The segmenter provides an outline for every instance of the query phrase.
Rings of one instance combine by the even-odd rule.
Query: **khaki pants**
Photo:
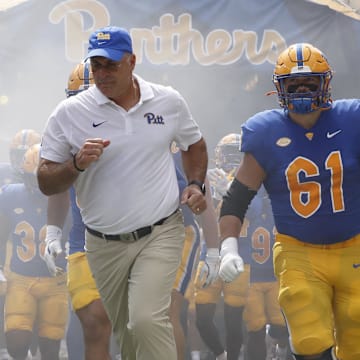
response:
[[[106,310],[112,323],[113,329],[119,344],[123,360],[176,360],[176,347],[172,328],[169,318],[169,309],[171,298],[171,292],[181,257],[184,240],[184,226],[181,212],[176,212],[161,225],[155,227],[152,233],[134,242],[110,241],[94,236],[86,232],[86,249],[89,263]]]

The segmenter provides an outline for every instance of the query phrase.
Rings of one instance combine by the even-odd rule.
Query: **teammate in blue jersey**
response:
[[[199,333],[204,342],[216,357],[217,360],[237,360],[239,356],[243,342],[243,313],[249,285],[249,265],[240,277],[231,283],[226,283],[219,278],[211,285],[207,288],[203,288],[198,285],[198,275],[195,279],[195,290],[196,322]],[[215,149],[215,158],[216,168],[208,170],[207,175],[210,182],[214,205],[218,210],[221,204],[222,195],[226,193],[227,188],[234,176],[236,170],[240,163],[242,155],[240,151],[240,134],[231,133],[220,139]],[[225,347],[222,341],[222,337],[219,330],[214,321],[215,311],[222,301],[223,295],[223,313],[225,329]],[[204,256],[206,253],[206,244],[203,244],[198,266],[197,273],[201,273],[204,266]],[[247,237],[239,236],[239,241],[245,249],[249,249],[247,245],[248,241]],[[206,241],[206,233],[204,237]]]
[[[24,181],[21,175],[21,166],[23,159],[23,157],[28,148],[33,145],[40,142],[40,134],[32,129],[22,129],[15,134],[10,142],[9,151],[9,162],[0,162],[0,186],[15,183],[20,183]],[[6,292],[7,283],[4,274],[4,269],[0,268],[0,324],[4,323],[3,311],[4,307],[4,296]],[[3,326],[0,326],[0,360],[8,360],[9,356],[6,349],[5,338]],[[7,252],[0,252],[0,264],[7,264],[5,257]]]
[[[241,236],[247,238],[246,246],[250,249],[249,263],[251,268],[250,275],[250,285],[244,312],[244,319],[246,324],[247,334],[247,342],[246,351],[248,360],[266,359],[267,360],[285,360],[287,357],[287,339],[288,335],[284,319],[281,312],[278,300],[278,292],[279,286],[274,275],[272,249],[274,243],[275,229],[270,200],[263,186],[261,187],[251,203],[245,217],[241,230]],[[240,250],[244,246],[240,244]]]
[[[19,360],[25,359],[31,346],[35,322],[41,356],[45,359],[59,359],[60,340],[64,337],[66,328],[68,304],[67,299],[66,279],[64,275],[54,279],[50,274],[43,260],[45,231],[46,227],[46,214],[47,198],[39,190],[36,178],[36,170],[39,160],[39,151],[40,145],[36,144],[30,147],[25,154],[22,167],[23,183],[6,185],[1,188],[0,197],[0,209],[1,253],[6,251],[6,240],[10,238],[12,251],[9,263],[9,268],[6,274],[8,282],[5,303],[5,333],[8,352],[14,359]],[[65,267],[65,258],[57,259],[57,266]]]
[[[9,151],[9,162],[0,162],[0,186],[16,183],[23,183],[23,178],[21,172],[21,167],[23,160],[24,155],[27,150],[33,145],[40,142],[40,135],[35,130],[31,129],[24,129],[17,132],[12,139],[10,144]],[[4,295],[6,286],[2,286],[4,282],[5,278],[3,276],[3,269],[0,269],[0,296]],[[0,254],[0,263],[5,265],[5,252]],[[0,303],[2,304],[2,299],[0,299]],[[4,307],[0,304],[0,308]],[[1,358],[1,352],[0,354],[0,360]],[[1,344],[3,342],[0,340]],[[0,314],[2,314],[1,310]]]
[[[178,359],[185,359],[185,337],[181,317],[185,295],[191,281],[195,262],[200,242],[200,232],[198,223],[193,213],[186,204],[180,206],[184,218],[185,234],[185,240],[180,265],[177,272],[175,281],[172,292],[170,310],[170,318],[174,331]],[[207,189],[206,194],[207,208],[199,216],[203,231],[207,238],[206,242],[209,248],[204,255],[204,261],[205,265],[202,273],[200,282],[202,287],[207,287],[213,283],[216,279],[218,274],[219,256],[218,245],[219,238],[218,233],[218,227],[216,213],[212,203],[209,183],[206,178],[205,183]],[[187,185],[187,180],[184,174],[180,152],[178,148],[173,144],[172,149],[179,188],[179,194],[181,194]]]
[[[351,360],[360,359],[360,289],[359,285],[360,257],[360,141],[360,100],[354,99],[332,101],[329,87],[333,72],[325,56],[311,44],[301,43],[292,45],[279,55],[275,68],[273,78],[282,110],[272,110],[258,113],[243,124],[242,150],[246,155],[224,200],[221,211],[220,228],[222,238],[220,276],[227,281],[233,280],[242,270],[242,262],[238,252],[236,238],[249,203],[262,183],[270,196],[276,228],[278,232],[273,250],[275,273],[280,283],[279,302],[289,330],[291,347],[296,360]]]

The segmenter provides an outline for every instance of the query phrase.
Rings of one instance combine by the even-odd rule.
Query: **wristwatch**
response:
[[[198,186],[200,189],[203,195],[207,194],[206,193],[206,189],[205,184],[200,181],[196,180],[189,181],[188,186],[190,185],[194,185],[193,184]]]

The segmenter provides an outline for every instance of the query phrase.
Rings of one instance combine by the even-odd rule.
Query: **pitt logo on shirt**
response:
[[[147,113],[143,116],[147,119],[148,124],[160,124],[164,125],[164,120],[162,116],[160,115],[155,115],[152,113]]]

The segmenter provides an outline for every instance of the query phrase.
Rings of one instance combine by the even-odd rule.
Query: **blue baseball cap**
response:
[[[85,60],[92,57],[99,56],[105,57],[114,61],[118,61],[122,59],[123,55],[126,53],[133,53],[132,45],[132,41],[130,35],[128,31],[122,28],[114,26],[109,26],[98,29],[91,34],[89,40],[88,53]]]

